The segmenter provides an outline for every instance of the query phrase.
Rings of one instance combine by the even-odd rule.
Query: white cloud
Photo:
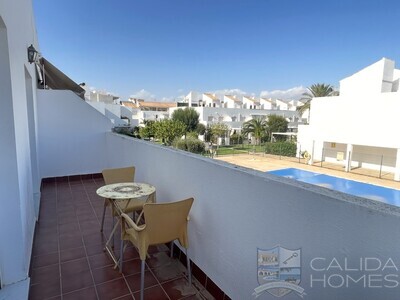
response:
[[[183,94],[179,96],[178,96],[173,99],[173,102],[175,100],[179,101],[183,101],[185,99],[185,95]]]
[[[129,96],[132,98],[141,99],[142,99],[146,101],[168,102],[174,102],[179,101],[184,99],[185,95],[173,96],[168,96],[160,98],[157,98],[156,95],[151,93],[152,92],[147,91],[144,89],[141,90]]]
[[[155,99],[155,95],[143,89],[141,89],[141,90],[129,96],[132,98],[136,98],[145,100],[149,100],[154,101]]]
[[[172,97],[164,97],[159,100],[157,101],[162,102],[174,102],[174,98]]]
[[[247,95],[249,94],[245,92],[240,89],[237,88],[233,89],[223,89],[210,92],[211,93],[216,94],[233,95]]]
[[[176,101],[180,99],[177,99],[181,97],[174,97],[170,96],[172,97],[161,97],[163,98],[156,100],[159,102],[176,102]]]
[[[307,92],[306,88],[302,86],[298,86],[286,90],[282,90],[262,91],[260,94],[261,97],[270,98],[275,98],[287,100],[297,100],[301,98],[303,93]]]
[[[85,89],[86,93],[89,92],[97,93],[107,95],[111,95],[119,97],[120,96],[116,93],[108,91],[104,89],[99,89],[93,86],[88,86],[86,85],[82,87]]]

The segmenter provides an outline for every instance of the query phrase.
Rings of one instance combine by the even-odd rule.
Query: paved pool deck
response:
[[[381,178],[379,178],[379,172],[372,170],[364,169],[360,168],[352,171],[353,172],[344,172],[343,166],[330,164],[329,167],[320,167],[320,164],[316,163],[313,165],[309,165],[304,162],[304,160],[299,163],[298,159],[292,158],[291,159],[287,158],[281,159],[277,156],[258,154],[237,154],[235,155],[220,156],[215,158],[216,159],[227,162],[244,167],[265,172],[268,171],[289,168],[295,168],[348,179],[396,189],[400,190],[400,182],[393,181],[393,174],[389,173],[383,173]]]

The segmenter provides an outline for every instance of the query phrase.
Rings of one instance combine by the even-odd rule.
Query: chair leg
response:
[[[101,229],[100,231],[103,232],[103,228],[105,219],[105,214],[107,205],[106,202],[108,200],[104,200],[104,205],[102,218]]]
[[[123,247],[124,242],[121,236],[120,249],[120,254],[119,269],[121,274],[122,272],[123,256],[124,249],[123,248],[125,247]]]
[[[191,275],[192,277],[191,271],[190,260],[188,254],[188,250],[187,248],[185,249],[187,261],[187,268],[188,272],[189,284],[191,287],[192,283],[192,279]]]
[[[114,250],[115,243],[115,231],[112,237],[112,247]],[[112,220],[112,228],[114,228],[114,221],[115,217],[113,215]]]
[[[171,241],[170,248],[170,258],[173,258],[173,251],[174,245],[174,241]]]
[[[141,263],[141,275],[140,292],[140,300],[143,300],[144,298],[144,280],[145,264],[145,260],[142,260]]]

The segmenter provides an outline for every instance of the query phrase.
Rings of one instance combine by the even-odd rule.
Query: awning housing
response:
[[[41,81],[39,84],[39,88],[43,89],[66,90],[70,90],[77,94],[80,98],[84,99],[85,90],[79,85],[71,79],[47,60],[43,56],[39,61],[39,69],[42,75],[38,77],[43,79]]]

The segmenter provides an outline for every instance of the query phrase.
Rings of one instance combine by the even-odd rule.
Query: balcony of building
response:
[[[99,217],[103,202],[93,193],[103,182],[99,175],[103,168],[134,165],[136,169],[135,181],[152,183],[157,188],[157,202],[172,201],[194,196],[195,200],[191,213],[189,228],[190,247],[189,254],[199,284],[185,290],[186,270],[172,275],[157,274],[157,266],[169,255],[166,247],[156,248],[147,264],[147,293],[155,292],[174,300],[184,297],[197,299],[209,295],[219,299],[249,299],[260,284],[257,279],[257,249],[271,249],[278,245],[291,249],[302,249],[302,280],[300,284],[311,298],[334,299],[339,291],[311,281],[313,276],[322,275],[313,269],[311,262],[316,257],[344,259],[358,261],[365,256],[375,257],[382,261],[399,259],[400,235],[398,231],[399,210],[377,202],[346,195],[323,188],[278,177],[144,141],[112,133],[104,122],[104,116],[88,107],[86,103],[65,95],[63,91],[42,91],[38,96],[39,161],[41,176],[43,180],[41,194],[41,210],[32,257],[31,295],[34,296],[35,290],[44,291],[35,277],[54,278],[54,288],[65,298],[83,293],[100,299],[110,297],[135,297],[137,292],[137,255],[133,248],[128,250],[123,274],[114,271],[102,249],[104,238],[99,231]],[[341,289],[342,299],[356,294],[367,299],[372,295],[376,300],[384,295],[388,298],[396,294],[395,289],[367,289],[356,285],[348,289]],[[86,117],[78,120],[69,117],[83,110]],[[40,267],[42,260],[53,259],[54,265]],[[107,294],[109,290],[118,290],[120,294]],[[57,108],[49,112],[56,98]],[[39,246],[44,239],[51,246]],[[84,276],[79,281],[77,272]],[[205,293],[203,287],[212,289]],[[41,268],[43,273],[34,271]]]
[[[60,72],[39,66],[33,56],[26,54],[32,43],[39,51],[31,0],[14,0],[0,3],[0,86],[2,106],[0,110],[0,187],[1,197],[0,221],[0,299],[137,299],[137,254],[132,247],[127,250],[122,274],[115,271],[102,250],[104,237],[99,231],[99,211],[103,202],[93,193],[103,183],[99,175],[102,169],[134,165],[136,169],[135,181],[152,183],[157,188],[157,202],[165,202],[194,197],[189,228],[189,256],[197,282],[192,286],[187,286],[185,269],[177,262],[183,257],[175,243],[176,260],[167,260],[168,250],[163,246],[152,248],[151,256],[147,261],[145,291],[148,299],[200,299],[205,298],[230,299],[274,298],[277,294],[289,292],[284,299],[298,299],[298,292],[310,299],[399,299],[399,281],[400,253],[399,208],[376,201],[347,195],[324,188],[243,168],[197,155],[112,133],[111,121],[72,92],[43,80],[44,69]],[[267,284],[287,286],[287,280],[263,278],[277,272],[264,267],[271,257],[285,264],[286,260],[276,256],[276,249],[283,249],[296,254],[296,280],[287,278],[293,290],[270,290]],[[237,121],[244,121],[245,112],[236,110]],[[38,78],[43,86],[60,90],[37,89]],[[288,112],[272,110],[267,114],[284,114],[288,117]],[[364,265],[367,261],[376,263],[366,270]],[[215,108],[204,108],[206,112],[215,113]],[[259,109],[250,114],[262,115]]]
[[[200,299],[211,297],[218,299],[250,299],[261,284],[258,280],[258,249],[268,251],[279,245],[287,249],[301,249],[301,286],[311,299],[398,299],[397,288],[366,288],[357,284],[341,289],[327,287],[328,282],[313,281],[316,275],[320,279],[332,273],[319,271],[325,266],[318,265],[318,271],[312,264],[314,258],[321,258],[328,262],[333,259],[357,262],[366,257],[373,257],[384,263],[389,259],[399,262],[400,234],[398,230],[400,210],[376,201],[359,198],[319,187],[236,166],[204,157],[110,132],[112,125],[106,117],[71,92],[42,90],[37,92],[36,119],[37,133],[34,137],[37,151],[38,176],[42,182],[40,193],[40,211],[33,248],[29,246],[29,236],[26,235],[26,251],[31,258],[28,279],[31,299],[129,299],[137,296],[138,261],[136,252],[131,246],[126,253],[123,274],[114,270],[103,250],[104,237],[99,231],[99,217],[103,203],[94,193],[103,183],[99,173],[105,168],[134,165],[136,169],[135,181],[151,183],[157,188],[157,202],[165,202],[194,197],[189,228],[189,255],[197,281],[193,287],[187,287],[185,268],[174,261],[167,261],[168,249],[164,246],[152,249],[151,258],[147,260],[146,291],[149,299]],[[13,270],[25,271],[20,256],[13,253],[1,256],[2,282],[6,282]],[[12,248],[14,242],[10,240],[1,250]],[[175,246],[177,256],[181,259],[178,242]],[[299,297],[293,292],[287,299]],[[10,214],[9,221],[16,220]]]
[[[112,229],[112,222],[111,213],[107,212],[104,231],[100,233],[100,227],[103,210],[103,199],[96,194],[96,190],[105,184],[101,174],[87,174],[80,175],[50,178],[42,180],[41,193],[40,217],[36,227],[35,238],[33,247],[30,273],[31,277],[29,299],[139,299],[140,285],[140,263],[139,254],[133,246],[128,246],[124,253],[124,260],[122,273],[115,269],[111,258],[104,250],[104,245]],[[176,245],[174,251],[174,258],[170,258],[170,247],[164,245],[150,247],[145,273],[145,299],[229,299],[196,265],[192,264],[193,274],[195,278],[192,287],[188,281],[184,254]],[[115,242],[115,251],[119,253],[119,243]]]

